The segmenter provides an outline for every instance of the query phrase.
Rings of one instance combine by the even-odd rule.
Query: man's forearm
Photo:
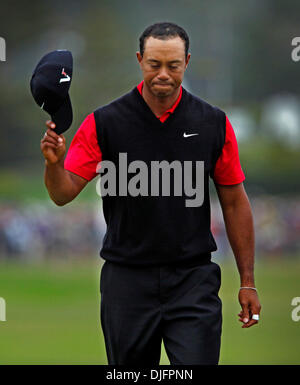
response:
[[[58,205],[63,205],[67,203],[72,200],[75,195],[73,191],[73,187],[74,187],[72,179],[70,175],[64,168],[64,159],[58,163],[54,164],[48,164],[47,160],[45,160],[45,166],[44,179],[49,195],[54,202]]]
[[[236,259],[241,281],[241,286],[249,286],[254,287],[254,264],[255,242],[253,218],[252,216],[251,207],[248,199],[245,195],[245,197],[229,207],[223,210],[223,214],[228,238]]]

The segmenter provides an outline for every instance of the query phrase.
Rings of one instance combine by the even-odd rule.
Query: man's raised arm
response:
[[[54,122],[49,120],[45,123],[48,128],[41,142],[41,150],[45,159],[45,166],[44,179],[49,195],[53,202],[59,206],[65,205],[74,199],[86,185],[89,181],[69,171],[64,169],[64,157],[66,150],[66,140],[64,136],[56,134],[54,130],[55,126]]]

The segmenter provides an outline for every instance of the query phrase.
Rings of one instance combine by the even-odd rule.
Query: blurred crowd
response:
[[[96,203],[84,204],[86,203],[74,204],[62,208],[56,206],[51,202],[35,203],[15,205],[4,203],[0,204],[0,258],[33,260],[51,257],[57,257],[61,258],[74,257],[84,258],[98,255],[106,228],[100,201]],[[300,199],[269,196],[257,196],[250,199],[254,215],[256,246],[256,255],[282,256],[300,253]],[[232,253],[226,234],[222,213],[218,200],[212,199],[211,203],[212,231],[218,245],[218,249],[214,256],[221,259],[233,254]]]
[[[267,195],[249,198],[253,213],[255,230],[255,250],[257,256],[268,256],[284,257],[288,255],[297,255],[300,251],[300,199]],[[231,252],[230,246],[226,236],[225,228],[221,209],[218,201],[213,201],[212,206],[212,231],[215,237],[218,247],[216,254],[221,258],[228,256]]]
[[[30,203],[30,204],[15,206],[4,204],[0,205],[0,257],[31,259],[40,259],[47,256],[63,258],[71,256],[80,256],[84,257],[98,252],[99,250],[106,226],[104,220],[100,203],[96,205],[80,203],[80,205],[75,204],[61,208],[56,206],[52,202],[38,203]]]

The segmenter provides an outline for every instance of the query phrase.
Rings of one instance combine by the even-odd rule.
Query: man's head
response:
[[[166,97],[172,95],[180,86],[182,82],[185,70],[188,64],[190,58],[189,47],[189,39],[187,34],[182,28],[175,24],[163,22],[154,24],[148,27],[143,33],[140,38],[140,50],[137,54],[137,58],[140,64],[141,69],[143,73],[144,82],[149,91],[154,95],[160,97]]]

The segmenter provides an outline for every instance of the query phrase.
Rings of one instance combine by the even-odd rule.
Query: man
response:
[[[65,137],[53,132],[54,122],[47,121],[47,132],[41,142],[41,148],[45,158],[45,182],[51,198],[57,205],[64,205],[73,200],[88,183],[104,168],[104,160],[115,164],[115,194],[102,195],[104,216],[107,224],[107,230],[100,255],[105,261],[101,274],[101,321],[109,364],[159,365],[162,338],[171,364],[217,364],[219,360],[222,316],[220,299],[218,295],[220,284],[220,267],[211,260],[211,253],[217,249],[210,227],[209,176],[214,181],[223,212],[228,237],[237,262],[241,284],[239,299],[242,309],[238,316],[245,329],[259,322],[260,305],[254,283],[254,233],[251,209],[243,184],[245,177],[240,165],[237,144],[233,129],[224,112],[188,92],[181,85],[190,57],[188,36],[182,28],[172,23],[157,23],[147,28],[140,38],[140,49],[137,56],[144,80],[131,91],[109,104],[100,108],[87,116],[74,137],[65,160]],[[184,174],[184,185],[197,182],[200,174],[201,185],[197,185],[196,194],[201,190],[203,195],[198,204],[187,205],[187,193],[174,194],[183,183],[174,180],[170,194],[152,194],[142,193],[129,195],[122,181],[128,178],[128,169],[141,160],[149,169],[159,162],[176,162],[187,171],[189,165],[196,163],[196,170]],[[154,184],[152,174],[138,180],[135,188],[141,192],[145,181]],[[120,162],[120,154],[125,155],[131,166]]]

